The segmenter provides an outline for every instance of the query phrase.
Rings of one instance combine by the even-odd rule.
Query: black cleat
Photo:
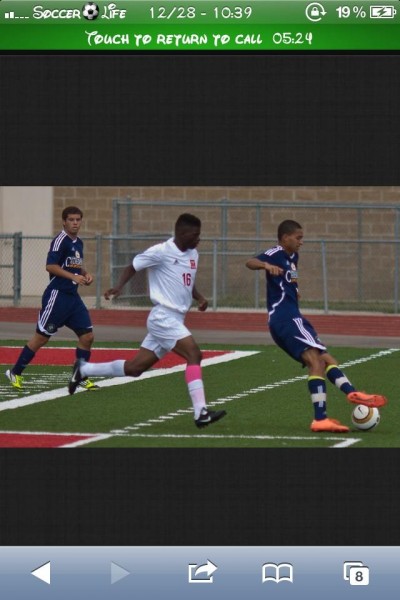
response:
[[[212,423],[217,421],[224,417],[227,414],[225,410],[215,411],[211,411],[203,408],[199,418],[195,420],[195,424],[198,428],[202,428],[207,426]]]
[[[74,364],[71,378],[68,385],[69,394],[73,395],[80,383],[87,378],[81,374],[80,367],[86,362],[82,359],[77,359]]]

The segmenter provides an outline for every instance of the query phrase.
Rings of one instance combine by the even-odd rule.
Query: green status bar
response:
[[[40,1],[16,0],[0,0],[0,50],[64,50],[163,51],[208,50],[273,51],[292,50],[400,50],[400,1],[389,2],[324,0],[319,3],[296,0],[263,0],[241,1],[199,0],[163,1],[133,0],[85,2],[81,0],[44,0]]]

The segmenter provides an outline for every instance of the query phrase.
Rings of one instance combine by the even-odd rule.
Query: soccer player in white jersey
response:
[[[116,287],[108,290],[105,294],[106,299],[118,296],[126,283],[140,270],[147,268],[151,300],[154,305],[147,320],[148,333],[141,345],[139,352],[132,360],[119,360],[107,363],[87,363],[81,359],[75,362],[69,385],[69,391],[72,395],[80,383],[89,376],[125,376],[138,377],[151,367],[169,351],[173,351],[187,361],[185,377],[194,411],[194,420],[197,427],[204,427],[226,416],[225,410],[213,411],[207,409],[200,363],[202,358],[200,349],[184,323],[185,316],[191,306],[193,299],[197,301],[199,311],[207,310],[208,302],[195,287],[195,278],[198,266],[198,253],[196,248],[200,241],[201,221],[196,216],[184,213],[176,220],[174,236],[163,243],[157,244],[134,257],[132,264],[125,268]]]
[[[327,416],[326,405],[326,389],[325,376],[345,394],[350,402],[373,407],[383,406],[387,401],[384,396],[357,391],[340,369],[335,358],[327,352],[327,348],[323,345],[312,325],[300,312],[298,286],[298,253],[303,243],[303,230],[300,224],[291,220],[285,220],[278,226],[278,244],[246,262],[246,266],[252,270],[266,270],[268,324],[271,335],[276,344],[284,350],[287,354],[307,368],[309,374],[308,387],[314,410],[314,419],[311,424],[311,430],[317,432],[345,433],[349,431],[348,427]]]

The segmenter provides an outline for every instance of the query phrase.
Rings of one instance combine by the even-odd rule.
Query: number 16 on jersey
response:
[[[190,286],[192,282],[192,274],[190,273],[183,273],[182,276],[184,285],[190,287]]]

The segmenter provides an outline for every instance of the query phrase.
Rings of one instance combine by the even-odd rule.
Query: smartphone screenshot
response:
[[[398,2],[268,0],[124,1],[0,0],[0,473],[0,589],[13,599],[94,595],[103,598],[179,598],[306,597],[398,597],[399,518],[397,484],[398,415],[400,186],[398,172],[400,18]]]

